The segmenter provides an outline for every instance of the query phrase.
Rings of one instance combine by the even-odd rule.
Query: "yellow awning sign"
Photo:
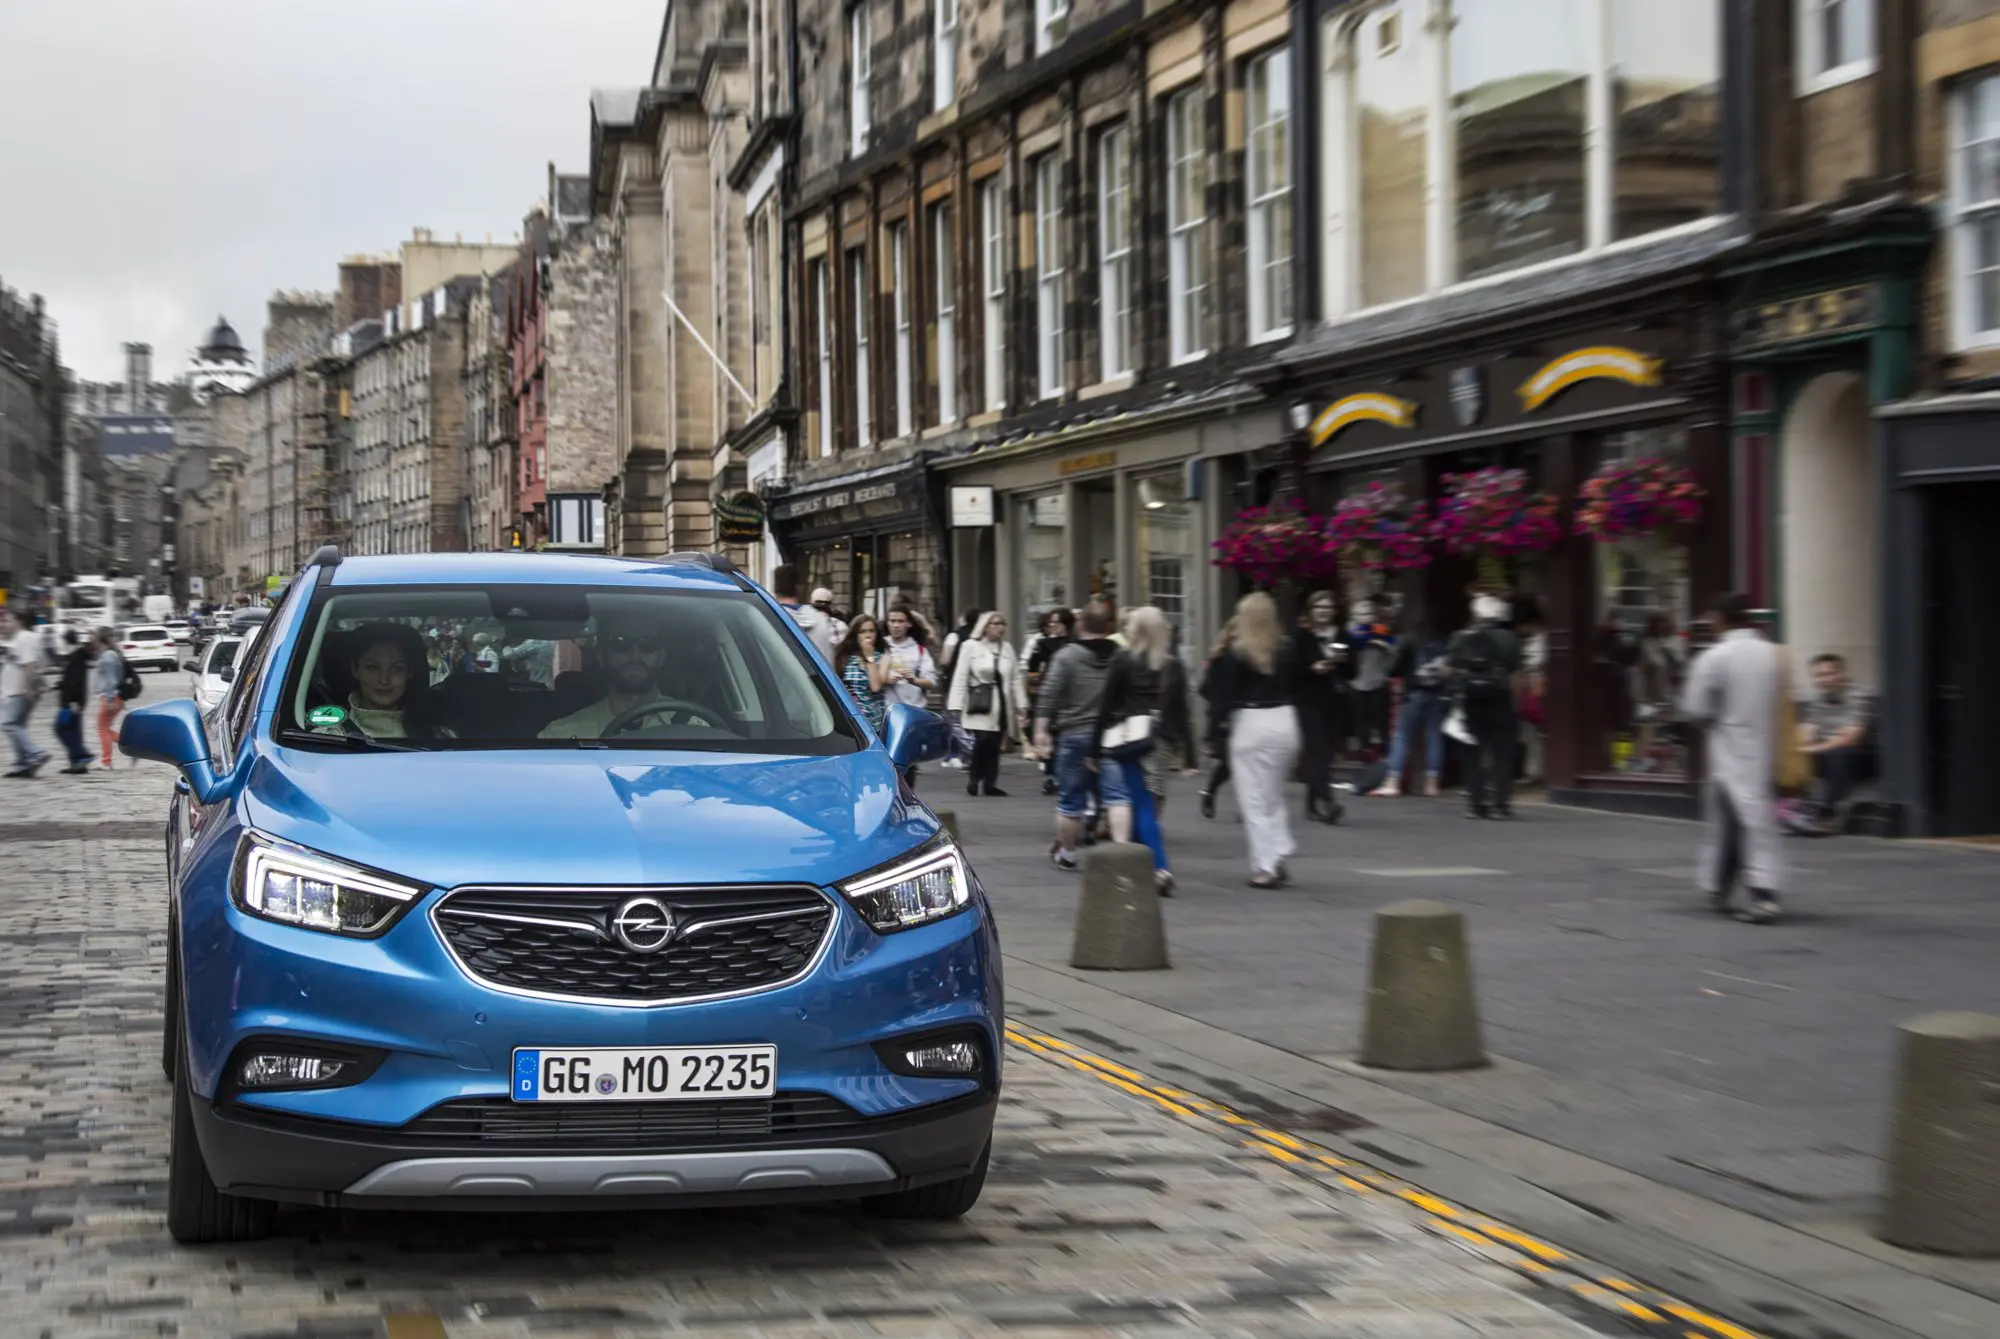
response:
[[[1587,380],[1610,379],[1636,386],[1651,387],[1660,385],[1662,360],[1625,348],[1613,346],[1594,346],[1566,353],[1549,362],[1522,383],[1518,390],[1524,412],[1534,412],[1568,387]]]
[[[1395,428],[1406,429],[1415,426],[1417,403],[1378,392],[1361,392],[1344,397],[1323,409],[1311,424],[1311,442],[1314,447],[1320,446],[1354,423],[1365,421],[1379,422]]]

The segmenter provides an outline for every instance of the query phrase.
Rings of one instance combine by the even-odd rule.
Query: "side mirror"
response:
[[[895,703],[888,706],[884,734],[886,747],[895,766],[900,770],[916,764],[943,758],[949,750],[951,733],[943,717],[935,712],[905,703]]]
[[[234,662],[225,662],[218,671],[218,678],[225,683],[233,682],[235,675],[235,667]]]
[[[183,669],[190,672],[198,672],[200,668],[200,663],[198,659],[188,659],[183,661],[182,666]]]
[[[194,701],[182,698],[131,711],[123,720],[118,737],[120,751],[132,758],[166,763],[180,771],[196,798],[207,804],[223,789],[211,763],[206,732]]]

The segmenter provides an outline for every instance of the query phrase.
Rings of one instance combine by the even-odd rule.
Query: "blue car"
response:
[[[180,771],[168,818],[167,976],[162,1064],[174,1087],[167,1223],[179,1242],[242,1240],[270,1231],[280,1202],[343,1208],[648,1208],[852,1198],[893,1217],[955,1218],[975,1204],[986,1174],[1001,1075],[1002,985],[997,935],[985,896],[955,840],[903,784],[904,769],[945,752],[948,731],[934,714],[898,704],[878,735],[785,610],[718,556],[435,555],[346,559],[326,548],[289,584],[217,708],[204,715],[185,698],[132,712],[120,748]]]

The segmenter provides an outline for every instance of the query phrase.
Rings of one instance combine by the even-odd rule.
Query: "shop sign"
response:
[[[914,477],[902,477],[824,491],[785,500],[770,508],[770,520],[822,529],[866,525],[876,522],[914,519],[924,512],[922,491]]]
[[[1057,474],[1064,477],[1083,472],[1114,468],[1117,463],[1117,454],[1115,450],[1107,450],[1064,459],[1058,462]]]
[[[952,486],[949,491],[951,525],[955,528],[989,528],[995,524],[995,489],[990,486]]]
[[[764,532],[765,505],[761,497],[753,491],[741,491],[716,504],[715,515],[718,537],[723,543],[752,544],[762,540]]]
[[[1735,353],[1766,349],[1807,341],[1868,331],[1880,323],[1880,299],[1877,285],[1860,284],[1739,309],[1731,317],[1731,346]]]
[[[1310,439],[1313,446],[1321,446],[1352,424],[1365,421],[1379,422],[1398,429],[1408,429],[1416,426],[1417,403],[1379,392],[1361,392],[1344,397],[1325,408],[1312,422]]]
[[[1541,408],[1569,387],[1588,380],[1609,379],[1640,387],[1655,387],[1661,384],[1662,361],[1631,349],[1613,346],[1595,346],[1566,353],[1548,362],[1522,383],[1517,392],[1524,412],[1532,412]]]

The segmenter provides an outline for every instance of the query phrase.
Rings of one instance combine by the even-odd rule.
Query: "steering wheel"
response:
[[[600,733],[600,738],[607,738],[624,732],[637,722],[650,715],[666,712],[677,712],[688,717],[703,720],[726,732],[731,728],[722,717],[705,705],[679,698],[661,697],[621,713],[606,725]]]

